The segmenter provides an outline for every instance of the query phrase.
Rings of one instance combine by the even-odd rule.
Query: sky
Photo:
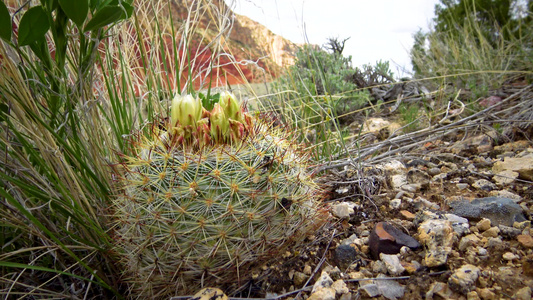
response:
[[[343,54],[347,56],[351,54],[353,66],[361,66],[365,64],[374,64],[380,60],[390,62],[391,69],[397,77],[408,76],[412,68],[409,56],[409,50],[413,44],[413,34],[420,29],[427,30],[434,15],[434,7],[438,0],[225,0],[235,13],[246,16],[264,25],[272,31],[296,43],[308,42],[312,44],[324,45],[329,37],[336,37],[340,40],[350,37],[346,42]]]

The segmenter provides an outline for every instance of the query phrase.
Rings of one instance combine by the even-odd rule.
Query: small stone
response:
[[[504,161],[499,161],[494,164],[492,169],[495,174],[499,173],[506,170],[513,171],[519,173],[520,178],[526,180],[533,181],[533,154],[531,154],[521,157],[508,157],[504,158]]]
[[[387,268],[385,264],[382,260],[377,260],[372,262],[372,271],[375,273],[379,273],[383,274],[387,273]]]
[[[398,275],[402,274],[405,270],[405,269],[401,264],[399,259],[397,255],[392,255],[381,253],[380,256],[381,261],[383,261],[390,275]]]
[[[320,278],[317,280],[313,286],[312,293],[313,293],[316,291],[326,288],[330,288],[333,283],[333,281],[327,272],[323,271],[322,272]],[[335,291],[333,289],[333,300],[335,296]]]
[[[370,284],[365,284],[360,287],[359,289],[365,291],[368,296],[372,298],[377,296],[381,295],[381,293],[377,285],[378,284],[368,283]]]
[[[489,194],[489,196],[502,198],[507,198],[512,200],[516,203],[520,202],[522,199],[522,197],[516,194],[506,190],[498,190],[496,191],[491,191]]]
[[[440,297],[444,299],[452,299],[453,297],[453,293],[449,288],[447,284],[442,282],[434,282],[426,293],[426,299],[435,299],[434,295],[438,295]]]
[[[420,184],[412,183],[410,184],[406,184],[401,186],[401,189],[407,192],[415,193],[418,192],[422,188]]]
[[[480,298],[477,292],[476,291],[472,291],[467,293],[467,300],[480,300]]]
[[[479,221],[476,225],[477,228],[482,232],[488,230],[490,227],[491,229],[491,221],[489,219],[483,218],[483,219]]]
[[[513,239],[517,237],[517,236],[521,234],[521,230],[511,227],[503,225],[499,225],[498,227],[500,230],[500,234],[504,237],[509,239]]]
[[[464,190],[468,188],[470,186],[466,183],[457,183],[456,186],[459,190]]]
[[[310,265],[306,264],[304,267],[303,272],[304,274],[309,276],[310,275],[312,274],[312,269]]]
[[[334,255],[334,259],[338,266],[343,270],[344,270],[348,269],[351,264],[356,261],[358,256],[356,251],[355,248],[349,245],[339,245],[335,250]]]
[[[410,220],[414,220],[415,216],[414,214],[406,210],[401,210],[400,213],[405,219]]]
[[[369,247],[372,254],[375,258],[379,257],[379,253],[392,254],[396,254],[400,252],[401,247],[406,246],[412,249],[420,248],[420,244],[415,239],[408,235],[386,222],[378,222],[375,226],[370,235],[369,240]]]
[[[308,299],[309,300],[335,300],[336,292],[333,288],[329,287],[325,288],[322,288],[312,292]]]
[[[449,287],[453,290],[462,294],[466,294],[471,291],[475,289],[475,284],[480,274],[480,269],[474,265],[466,264],[457,270],[449,277],[448,282]]]
[[[457,233],[458,237],[460,237],[470,232],[470,227],[468,219],[452,214],[447,213],[443,215],[452,223],[453,230]]]
[[[437,175],[441,173],[441,171],[438,167],[435,167],[428,169],[428,171],[427,171],[429,175],[433,176]]]
[[[522,213],[522,208],[511,199],[496,197],[488,197],[484,198],[478,198],[471,201],[465,200],[448,201],[449,206],[452,208],[452,213],[473,220],[478,220],[484,218],[490,219],[493,226],[503,225],[512,226],[514,222],[522,222],[526,220]]]
[[[504,253],[502,257],[504,258],[502,259],[509,261],[518,260],[519,258],[519,256],[514,254],[511,252],[507,252],[505,253]]]
[[[407,176],[404,174],[395,174],[397,175],[392,175],[390,178],[391,181],[391,185],[394,190],[400,190],[402,187],[403,186],[408,184],[407,180]]]
[[[527,221],[517,222],[513,223],[513,227],[518,229],[523,230],[531,227],[531,221],[529,221],[525,220]]]
[[[478,247],[478,255],[483,256],[489,255],[488,254],[488,253],[487,249],[486,249],[482,247]]]
[[[331,287],[335,290],[336,294],[339,295],[345,294],[349,292],[349,290],[346,284],[343,280],[339,279],[334,282]]]
[[[400,208],[401,204],[401,199],[394,199],[389,202],[389,205],[391,209],[396,209]]]
[[[354,203],[342,202],[336,204],[332,206],[331,210],[332,214],[338,218],[342,219],[351,217],[349,216],[354,213]]]
[[[504,171],[497,173],[493,178],[497,185],[500,186],[505,186],[514,183],[519,176],[519,174],[520,173],[509,170],[504,170]]]
[[[339,299],[340,300],[350,300],[352,299],[352,295],[349,291],[348,293],[342,294]]]
[[[293,282],[295,286],[299,288],[303,286],[303,285],[307,280],[309,276],[301,272],[298,272],[298,271],[294,273],[293,278]]]
[[[421,266],[420,265],[418,262],[413,260],[412,262],[404,262],[402,261],[401,263],[404,268],[407,272],[407,273],[412,274],[416,273]]]
[[[517,238],[518,242],[524,247],[529,248],[533,248],[533,237],[530,235],[526,235],[520,234],[522,235],[518,235]]]
[[[532,291],[530,287],[526,286],[518,290],[515,295],[514,299],[519,300],[528,300],[532,299]]]
[[[477,289],[478,295],[482,298],[480,299],[487,300],[493,300],[497,299],[496,296],[497,295],[488,288],[483,288],[481,289]]]
[[[194,295],[190,300],[228,300],[228,298],[220,289],[216,288],[203,288]]]
[[[487,237],[498,237],[500,230],[498,227],[492,227],[482,233],[482,236]]]
[[[497,189],[496,185],[489,181],[485,179],[480,179],[476,181],[471,185],[474,187],[474,188],[487,191],[491,191]]]
[[[420,243],[426,246],[426,253],[424,261],[426,266],[430,267],[434,267],[442,265],[446,263],[448,255],[452,249],[454,231],[450,221],[446,220],[435,220],[431,219],[425,221],[419,226],[418,230]]]

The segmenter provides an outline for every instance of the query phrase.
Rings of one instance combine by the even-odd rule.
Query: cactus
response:
[[[190,294],[205,284],[226,287],[248,279],[250,266],[273,259],[288,246],[301,243],[305,236],[324,224],[326,213],[320,201],[324,194],[308,172],[309,155],[280,128],[267,121],[250,116],[236,101],[232,94],[222,93],[220,100],[210,112],[201,107],[201,102],[191,96],[177,97],[172,102],[170,119],[161,126],[152,125],[147,133],[138,132],[131,141],[134,156],[122,155],[122,161],[114,167],[120,191],[114,199],[114,237],[116,249],[132,294],[142,298],[166,298],[170,296]]]

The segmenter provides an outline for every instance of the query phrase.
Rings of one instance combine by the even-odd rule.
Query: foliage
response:
[[[436,7],[435,27],[429,32],[418,31],[414,36],[415,42],[411,52],[411,58],[415,74],[419,78],[450,77],[459,88],[484,86],[489,89],[499,86],[504,82],[523,75],[531,70],[533,59],[531,46],[533,40],[532,21],[531,14],[518,13],[515,8],[517,1],[501,0],[462,0],[458,1],[442,0]],[[527,1],[527,6],[531,12],[533,2]]]

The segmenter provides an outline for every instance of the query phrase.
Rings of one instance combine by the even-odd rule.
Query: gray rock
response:
[[[391,300],[395,300],[399,298],[402,298],[405,292],[405,287],[401,285],[396,281],[391,279],[384,279],[386,280],[380,279],[382,280],[373,280],[368,282],[362,283],[359,289],[365,291],[369,297],[376,297],[380,295],[386,298]],[[376,278],[388,278],[384,275],[380,275]]]
[[[458,216],[454,214],[444,214],[445,218],[449,220],[452,224],[453,230],[457,233],[458,237],[460,237],[470,232],[470,227],[468,219]]]
[[[370,283],[368,284],[362,285],[359,289],[364,291],[370,297],[376,297],[380,295],[381,295],[381,293],[377,285],[377,284]]]
[[[343,270],[344,270],[348,269],[351,264],[357,260],[358,256],[358,254],[354,247],[353,247],[349,245],[339,245],[335,250],[334,255],[334,259],[338,266]]]
[[[491,191],[497,189],[497,186],[493,183],[485,179],[480,179],[476,181],[471,185],[475,188],[487,191]]]
[[[499,225],[500,233],[504,238],[510,239],[514,239],[519,235],[520,235],[522,231],[521,230],[516,228],[503,225]]]
[[[405,269],[401,264],[399,259],[397,255],[392,255],[381,253],[380,256],[381,261],[383,261],[390,275],[398,275],[402,274],[405,270]]]
[[[471,201],[463,200],[449,201],[449,204],[452,209],[452,213],[473,220],[478,220],[482,218],[490,219],[492,224],[495,226],[501,225],[512,226],[514,222],[521,222],[526,220],[522,213],[522,208],[511,199],[507,198],[493,197],[489,197],[485,198],[478,198]]]
[[[341,219],[350,217],[351,216],[349,215],[354,213],[354,205],[356,204],[346,202],[343,202],[333,205],[331,211],[333,215]]]
[[[475,284],[480,274],[480,269],[474,265],[466,264],[457,270],[452,274],[448,280],[448,284],[451,289],[462,294],[466,295],[469,291],[475,290],[476,286]]]

